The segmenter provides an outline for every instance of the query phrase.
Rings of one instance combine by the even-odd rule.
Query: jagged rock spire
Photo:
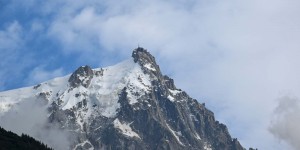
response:
[[[132,55],[133,59],[134,57],[134,62],[145,61],[149,63],[155,63],[156,65],[155,59],[147,50],[141,47],[137,47],[139,48],[134,49]]]
[[[69,81],[70,86],[74,88],[79,86],[80,85],[81,85],[87,88],[89,85],[94,73],[93,74],[93,70],[90,67],[86,65],[87,66],[82,66],[77,69],[70,77],[68,81]]]
[[[142,68],[145,73],[150,74],[150,76],[154,76],[159,79],[162,79],[162,76],[159,65],[157,65],[155,58],[145,49],[141,47],[137,47],[139,48],[134,49],[132,55],[133,58],[135,63],[138,63]]]
[[[135,63],[139,63],[139,64],[142,68],[146,74],[148,74],[153,77],[157,79],[168,87],[168,88],[173,90],[176,89],[173,79],[172,79],[166,75],[162,75],[162,74],[159,67],[156,62],[155,57],[150,54],[147,50],[141,47],[137,47],[139,48],[134,49],[132,55],[133,58]]]

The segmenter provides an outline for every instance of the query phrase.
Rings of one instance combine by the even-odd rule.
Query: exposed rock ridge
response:
[[[162,91],[166,92],[165,95],[170,95],[170,92],[166,89],[168,88],[175,91],[176,87],[174,83],[174,80],[166,75],[162,75],[159,65],[156,62],[155,57],[150,54],[147,50],[141,47],[137,47],[139,48],[134,49],[132,53],[132,56],[134,60],[134,62],[139,64],[144,72],[146,74],[150,75],[151,78],[155,80],[151,81],[154,83],[152,84],[161,84],[163,85],[162,88],[166,88]]]
[[[159,80],[163,79],[162,78],[161,72],[159,66],[156,62],[154,57],[145,49],[141,47],[139,47],[135,49],[134,50],[132,53],[132,56],[134,60],[134,62],[139,64],[141,66],[145,73],[150,75],[151,77],[155,77]]]
[[[85,65],[87,66],[82,66],[77,69],[70,77],[69,80],[68,80],[71,87],[75,88],[81,85],[82,85],[82,86],[87,88],[90,84],[91,80],[93,77],[94,73],[92,69],[89,66]]]
[[[198,103],[197,100],[191,98],[183,91],[176,88],[173,79],[167,76],[162,75],[154,57],[146,50],[139,47],[133,51],[132,56],[135,62],[139,64],[146,74],[150,75],[152,80],[152,86],[153,90],[145,97],[148,100],[132,105],[129,104],[126,89],[125,87],[121,94],[119,102],[121,106],[116,118],[122,122],[131,122],[132,130],[137,133],[141,139],[135,138],[124,137],[118,129],[108,128],[111,130],[106,130],[106,138],[110,139],[103,143],[103,145],[110,145],[112,149],[123,149],[124,143],[128,149],[160,149],[183,150],[216,150],[220,149],[225,150],[242,150],[244,149],[240,144],[237,139],[232,139],[226,126],[215,120],[214,114],[203,105]],[[121,139],[110,138],[112,137],[121,137]]]
[[[159,67],[156,62],[155,58],[144,48],[139,47],[133,51],[132,55],[134,63],[138,63],[144,73],[150,77],[151,87],[149,91],[145,92],[138,92],[134,95],[143,98],[136,103],[130,103],[129,93],[136,87],[125,86],[118,95],[120,107],[115,117],[109,118],[97,113],[98,106],[90,108],[94,110],[92,115],[88,119],[88,121],[83,121],[80,125],[75,121],[90,110],[87,109],[87,103],[95,99],[87,97],[85,103],[81,102],[75,107],[71,109],[54,111],[51,116],[51,122],[57,122],[65,128],[71,129],[77,140],[74,140],[75,149],[77,150],[89,148],[100,149],[132,150],[149,149],[176,150],[244,150],[237,139],[232,139],[225,125],[215,120],[213,112],[207,109],[205,106],[189,96],[186,92],[176,88],[174,80],[167,76],[162,74]],[[97,72],[93,71],[90,67],[85,66],[77,69],[71,76],[69,80],[70,85],[74,88],[80,86],[89,87],[91,79],[95,76],[105,76],[105,70],[101,70]]]

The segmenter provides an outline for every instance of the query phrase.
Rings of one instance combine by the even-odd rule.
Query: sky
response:
[[[173,78],[177,87],[186,91],[191,97],[196,98],[200,103],[205,102],[207,107],[215,113],[216,119],[226,124],[232,136],[238,139],[244,147],[250,147],[275,150],[288,149],[295,150],[300,148],[300,127],[298,126],[300,118],[300,68],[300,8],[300,1],[294,0],[163,0],[144,1],[140,0],[107,1],[99,0],[82,1],[78,0],[55,0],[49,1],[27,0],[0,0],[0,91],[8,90],[33,85],[57,77],[69,74],[81,65],[88,65],[94,68],[109,66],[131,57],[132,50],[138,46],[144,47],[155,57],[163,73]]]

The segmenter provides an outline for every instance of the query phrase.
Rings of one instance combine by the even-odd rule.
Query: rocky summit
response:
[[[87,149],[130,150],[244,150],[238,140],[231,137],[226,126],[215,120],[213,112],[209,110],[202,104],[192,98],[185,92],[175,86],[173,79],[167,76],[162,74],[159,66],[156,62],[154,57],[144,48],[139,47],[133,51],[132,58],[110,67],[93,69],[88,66],[79,67],[73,74],[51,80],[40,84],[36,86],[0,93],[0,104],[1,115],[3,115],[19,103],[28,98],[43,102],[47,106],[49,125],[55,125],[68,132],[73,136],[70,137],[71,145],[65,149],[83,150]]]

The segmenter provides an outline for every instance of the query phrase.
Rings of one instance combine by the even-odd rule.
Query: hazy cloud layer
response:
[[[230,132],[236,137],[247,147],[251,146],[261,149],[285,149],[285,143],[278,143],[268,130],[270,121],[273,117],[273,111],[277,106],[276,98],[287,93],[291,93],[299,97],[300,85],[299,59],[300,39],[300,2],[293,0],[260,0],[244,1],[230,0],[226,1],[218,0],[185,1],[181,0],[145,1],[138,0],[112,1],[93,0],[86,2],[75,0],[60,1],[56,0],[41,3],[36,0],[18,2],[13,1],[5,6],[0,17],[11,14],[11,10],[19,11],[24,13],[13,13],[18,15],[22,14],[20,18],[27,18],[27,22],[20,19],[7,19],[7,24],[20,26],[21,32],[16,32],[19,38],[26,43],[24,47],[33,51],[42,53],[36,56],[30,56],[35,62],[23,78],[27,80],[26,85],[51,78],[66,72],[70,72],[78,66],[87,64],[97,67],[105,66],[129,57],[131,52],[138,44],[148,49],[156,58],[164,72],[174,78],[178,87],[186,91],[201,102],[205,102],[209,108],[214,111],[218,119],[228,125]],[[1,33],[9,33],[9,26],[0,26]],[[6,72],[2,70],[0,73],[2,80],[6,81],[9,77],[5,76]],[[17,56],[12,59],[4,59],[4,62],[16,62]],[[36,37],[37,40],[28,40],[28,37]],[[8,56],[1,53],[0,58]],[[45,60],[38,59],[41,55]],[[16,78],[22,78],[15,74]],[[28,12],[23,10],[33,10]],[[22,36],[26,32],[26,37]],[[35,45],[34,50],[31,45]],[[54,70],[58,72],[52,74]],[[42,75],[46,72],[50,74]],[[19,40],[11,40],[15,42]]]
[[[48,117],[47,108],[42,99],[37,99],[31,98],[24,101],[18,104],[18,105],[2,116],[0,116],[0,126],[6,129],[14,132],[20,135],[23,133],[27,134],[39,140],[53,148],[59,150],[63,150],[67,149],[70,145],[69,138],[70,138],[70,134],[57,127],[53,124],[49,125]]]

